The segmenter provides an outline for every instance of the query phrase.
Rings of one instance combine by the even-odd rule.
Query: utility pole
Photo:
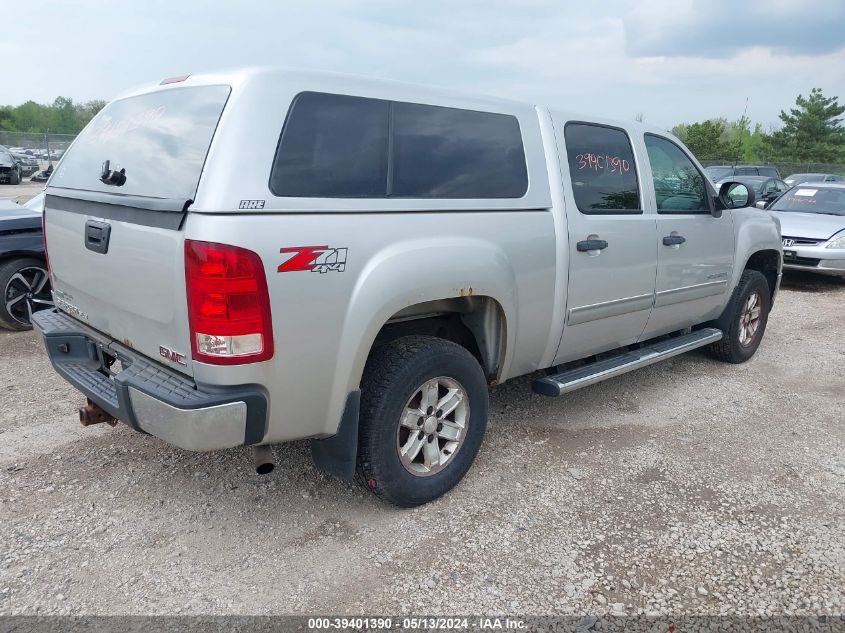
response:
[[[742,143],[742,139],[744,127],[740,129],[739,141],[733,167],[735,168],[739,159],[741,155]],[[743,116],[741,120],[744,126],[747,116],[747,112],[748,108],[749,98],[747,97]]]
[[[44,140],[48,157],[48,169],[51,173],[53,168],[52,161],[52,157],[49,144],[49,128],[44,135]]]

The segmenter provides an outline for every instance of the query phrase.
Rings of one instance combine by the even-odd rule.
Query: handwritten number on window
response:
[[[611,156],[606,154],[578,153],[575,158],[579,165],[579,170],[590,169],[597,171],[608,169],[612,172],[627,173],[630,169],[630,162],[617,156]]]

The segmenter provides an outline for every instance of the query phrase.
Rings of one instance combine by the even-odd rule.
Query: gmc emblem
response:
[[[185,359],[185,355],[170,349],[170,348],[160,345],[159,350],[160,356],[168,360],[176,363],[183,366],[187,366]]]

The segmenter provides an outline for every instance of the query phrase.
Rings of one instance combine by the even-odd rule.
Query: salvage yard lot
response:
[[[604,612],[723,613],[841,613],[845,604],[845,413],[845,282],[802,275],[787,275],[758,355],[744,366],[726,366],[695,352],[553,400],[530,393],[530,375],[493,389],[488,433],[477,461],[462,484],[444,498],[415,510],[399,510],[312,467],[307,442],[276,447],[277,470],[265,478],[254,475],[247,450],[200,454],[185,452],[123,426],[79,428],[75,412],[83,398],[52,371],[35,333],[0,333],[0,614],[249,613],[575,614]]]

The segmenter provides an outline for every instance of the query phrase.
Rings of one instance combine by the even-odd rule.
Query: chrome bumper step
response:
[[[721,340],[723,336],[722,330],[714,328],[705,328],[694,332],[655,342],[638,349],[607,359],[598,361],[553,375],[534,380],[532,384],[533,390],[538,394],[555,397],[666,359]]]

